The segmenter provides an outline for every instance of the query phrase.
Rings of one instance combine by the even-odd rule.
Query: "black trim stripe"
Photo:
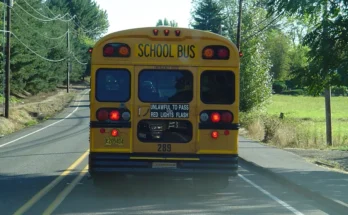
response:
[[[235,124],[237,123],[231,124],[222,124],[206,123],[199,123],[199,129],[217,129],[234,130],[239,130],[240,126],[240,124]]]
[[[131,122],[115,122],[111,123],[107,122],[91,121],[90,123],[90,127],[93,128],[131,128]]]

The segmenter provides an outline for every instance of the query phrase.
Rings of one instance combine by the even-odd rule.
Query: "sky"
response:
[[[158,20],[166,18],[169,20],[174,20],[178,23],[178,27],[188,27],[190,20],[191,0],[95,0],[100,7],[102,9],[107,11],[109,23],[109,28],[107,33],[133,28],[144,27],[150,27],[155,26]]]

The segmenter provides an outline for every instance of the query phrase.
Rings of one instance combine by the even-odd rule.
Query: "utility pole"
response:
[[[332,146],[332,132],[331,115],[331,88],[329,87],[325,89],[325,100],[326,124],[326,128],[327,144],[328,146]]]
[[[242,8],[243,0],[239,0],[239,8],[238,19],[237,34],[237,45],[236,43],[238,50],[239,51],[240,51],[241,37],[241,30],[242,14]]]
[[[67,38],[67,44],[68,52],[67,69],[67,75],[66,80],[67,84],[66,88],[68,94],[69,92],[70,79],[71,67],[71,52],[70,48],[71,50],[70,43],[70,36],[69,23],[68,21]]]
[[[7,34],[6,41],[6,48],[5,50],[6,54],[5,73],[5,110],[4,114],[6,118],[9,118],[9,114],[10,94],[10,43],[11,31],[10,33],[11,27],[11,8],[13,5],[13,0],[7,0],[7,10],[6,23],[7,21],[6,28],[6,36]]]
[[[331,87],[329,86],[327,86],[325,90],[325,106],[326,126],[326,134],[327,144],[328,146],[332,146],[332,132],[331,113]],[[329,20],[328,11],[328,0],[326,0],[325,5],[324,3],[323,20],[323,33],[322,35],[325,41],[326,40],[328,39],[328,18]],[[325,72],[328,72],[329,70],[326,64],[323,69],[324,69]]]

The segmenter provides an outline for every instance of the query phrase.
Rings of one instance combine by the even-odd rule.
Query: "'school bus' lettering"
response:
[[[196,57],[196,46],[194,45],[169,44],[168,44],[137,44],[136,47],[136,57],[155,58],[192,58],[192,59]]]

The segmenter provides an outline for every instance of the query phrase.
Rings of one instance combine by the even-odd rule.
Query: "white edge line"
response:
[[[90,91],[88,89],[87,91],[87,92],[86,92],[81,95],[80,100],[78,103],[76,108],[68,115],[62,119],[49,125],[44,127],[40,129],[25,135],[21,137],[11,141],[3,144],[1,146],[0,144],[0,148],[1,148],[15,142],[17,142],[17,141],[27,137],[31,135],[41,131],[52,126],[61,122],[68,118],[74,113],[77,111],[80,105],[82,96],[86,95],[86,93]]]
[[[284,207],[292,212],[297,215],[304,215],[304,214],[300,212],[285,202],[281,200],[275,196],[270,193],[259,186],[242,175],[240,174],[238,174],[238,176],[251,185],[269,197]]]

